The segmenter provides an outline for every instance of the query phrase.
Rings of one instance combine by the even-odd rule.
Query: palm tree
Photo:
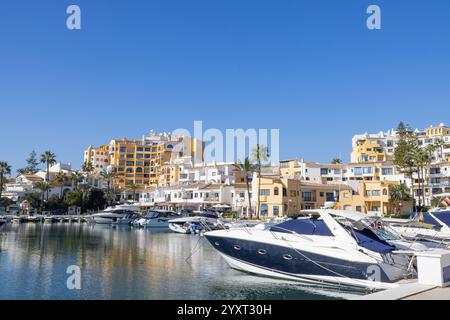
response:
[[[51,184],[46,181],[43,181],[35,183],[35,188],[41,191],[41,212],[42,212],[44,201],[44,196],[46,192],[47,194],[47,200],[48,198],[48,192],[51,188]]]
[[[68,179],[68,177],[66,173],[61,171],[55,175],[55,182],[56,180],[59,184],[60,182],[60,197],[62,200],[63,196],[63,192],[64,184]]]
[[[88,193],[90,189],[90,188],[89,184],[85,183],[82,183],[81,185],[80,183],[78,187],[82,194],[82,198],[83,204],[86,202],[86,198]]]
[[[100,175],[103,179],[107,181],[107,194],[108,204],[111,204],[112,196],[111,192],[112,190],[111,186],[112,186],[115,176],[115,172],[114,170],[108,171],[109,170],[105,170],[101,172]]]
[[[137,185],[133,183],[133,184],[130,185],[129,188],[132,192],[133,197],[133,201],[136,201],[136,191],[138,188],[138,186]]]
[[[341,164],[344,162],[339,158],[334,158],[331,163],[334,164]]]
[[[4,184],[5,176],[11,174],[11,167],[8,163],[4,161],[0,161],[0,200],[2,196],[3,187],[4,189]]]
[[[268,147],[257,144],[256,149],[255,147],[252,151],[252,157],[254,161],[255,161],[257,166],[258,180],[258,191],[257,212],[257,219],[259,219],[260,213],[260,199],[261,199],[260,195],[262,171],[262,162],[266,162],[268,159]]]
[[[50,166],[56,163],[56,155],[49,150],[47,150],[41,155],[40,162],[46,164],[46,182],[49,183],[50,181]],[[49,190],[47,190],[46,195],[47,200],[48,202]]]
[[[413,155],[414,163],[416,167],[418,177],[419,185],[419,189],[421,190],[422,196],[422,201],[420,198],[420,194],[419,197],[419,206],[421,206],[421,204],[425,205],[425,180],[426,176],[425,169],[426,168],[430,165],[431,161],[429,154],[425,149],[417,147],[414,151]]]
[[[71,175],[70,179],[74,186],[74,189],[77,190],[78,188],[79,183],[83,182],[84,179],[82,174],[80,172],[76,172]]]
[[[252,219],[252,213],[251,198],[250,189],[249,176],[254,170],[255,169],[249,158],[250,157],[246,157],[244,161],[245,162],[240,162],[234,165],[244,176],[247,189],[248,205],[249,218]]]
[[[441,151],[439,152],[440,156],[440,160],[443,160],[443,150],[446,145],[446,142],[442,139],[440,139],[436,141],[434,145],[436,149],[437,150]]]
[[[88,161],[84,162],[82,167],[82,171],[86,176],[89,182],[89,178],[91,174],[94,170],[94,168],[91,161]]]
[[[389,188],[389,196],[390,200],[394,206],[394,209],[396,214],[400,213],[400,206],[402,202],[409,201],[411,200],[411,196],[409,190],[409,188],[404,184],[400,184],[398,185],[394,185]]]

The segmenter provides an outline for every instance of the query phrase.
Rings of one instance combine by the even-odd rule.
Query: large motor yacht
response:
[[[415,275],[413,256],[415,250],[430,250],[424,246],[419,246],[414,248],[395,236],[389,237],[387,233],[380,234],[375,227],[361,223],[361,219],[350,212],[322,209],[315,211],[319,214],[317,218],[292,219],[264,229],[256,228],[212,231],[205,233],[205,237],[227,262],[232,268],[251,273],[290,280],[294,280],[313,285],[359,288],[382,289],[397,286],[392,283],[401,279],[406,275]]]

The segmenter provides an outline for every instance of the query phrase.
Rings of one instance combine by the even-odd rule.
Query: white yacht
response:
[[[358,289],[384,289],[398,286],[392,282],[403,279],[406,274],[414,275],[414,248],[408,247],[410,251],[400,250],[405,248],[401,243],[401,239],[389,239],[388,234],[382,236],[376,229],[361,222],[361,219],[355,217],[349,219],[351,212],[324,209],[316,210],[319,215],[319,219],[292,219],[264,229],[256,228],[212,231],[205,233],[205,237],[227,262],[232,268],[247,272],[266,276],[298,281],[312,285],[339,287],[343,286]],[[425,247],[419,247],[415,250],[430,250]],[[395,241],[400,241],[396,247]]]
[[[175,212],[166,210],[148,210],[143,216],[143,217],[134,221],[133,224],[138,227],[149,228],[169,228],[169,221],[180,216]]]
[[[103,211],[96,214],[91,215],[87,217],[88,222],[100,224],[115,224],[123,219],[128,217],[131,215],[135,214],[139,211],[139,207],[130,205],[121,205],[113,207],[109,207]]]
[[[391,228],[401,235],[407,238],[427,241],[450,242],[450,209],[434,209],[427,212],[418,214],[417,216],[411,219],[383,219],[383,221],[387,222]]]
[[[173,231],[178,233],[187,234],[194,234],[199,232],[205,229],[210,230],[214,230],[218,228],[222,229],[226,228],[216,213],[205,212],[194,216],[177,218],[169,221],[169,228]]]

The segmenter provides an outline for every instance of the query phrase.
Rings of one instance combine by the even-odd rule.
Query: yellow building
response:
[[[345,210],[359,211],[365,213],[389,214],[394,212],[393,204],[390,200],[389,191],[391,186],[400,184],[399,182],[393,181],[362,181],[355,184],[354,190],[341,190],[339,200],[339,208]],[[402,208],[402,212],[409,212],[412,204],[404,202],[401,206]]]
[[[385,152],[379,143],[377,139],[366,138],[362,139],[359,139],[356,144],[353,148],[351,157],[352,161],[360,163],[367,162],[380,162],[387,161],[388,158]]]
[[[338,184],[327,184],[303,182],[298,179],[292,179],[264,176],[261,178],[260,193],[260,202],[261,206],[260,210],[262,218],[270,218],[286,216],[292,216],[299,215],[301,210],[308,209],[317,209],[322,207],[328,202],[332,203],[337,201],[340,189],[344,190],[351,189],[347,186]],[[257,177],[253,180],[252,187],[252,194],[257,195],[258,185],[259,180]],[[257,209],[257,196],[252,196],[253,207]]]
[[[432,126],[426,129],[425,130],[425,134],[429,137],[441,137],[450,135],[450,128],[443,125],[439,125],[441,126]]]
[[[188,137],[176,136],[155,133],[141,139],[113,139],[110,143],[99,148],[94,148],[91,144],[85,152],[84,157],[85,162],[89,161],[93,164],[95,173],[99,173],[109,167],[115,169],[114,185],[124,192],[133,192],[133,189],[143,189],[157,186],[162,174],[164,182],[178,179],[175,172],[165,170],[163,174],[161,170],[164,165],[170,161],[179,157],[188,156],[195,160],[202,161],[203,157],[204,143]]]

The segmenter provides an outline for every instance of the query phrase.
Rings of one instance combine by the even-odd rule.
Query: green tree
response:
[[[76,190],[74,191],[70,191],[67,193],[65,202],[69,207],[73,206],[82,207],[83,205],[83,196],[81,192],[82,191]]]
[[[260,193],[261,185],[262,171],[263,163],[267,161],[268,159],[268,148],[259,144],[257,144],[257,145],[252,151],[252,159],[256,164],[256,170],[258,175],[258,179],[257,212],[257,219],[259,219],[260,215],[260,210],[261,206],[260,202],[261,198]]]
[[[249,179],[250,180],[249,176],[254,172],[255,168],[255,167],[251,162],[250,157],[245,157],[244,162],[240,162],[234,165],[243,175],[245,180],[247,191],[248,204],[249,218],[252,219],[252,206],[251,202],[250,183]]]
[[[416,171],[418,176],[418,180],[419,188],[421,191],[421,195],[419,195],[419,206],[425,205],[425,189],[426,173],[426,169],[430,166],[431,160],[429,154],[425,149],[419,147],[415,147],[413,151],[413,160],[416,167]]]
[[[397,129],[397,139],[398,139],[393,158],[393,162],[397,167],[401,173],[403,173],[406,177],[411,179],[412,183],[412,194],[414,194],[414,181],[413,177],[415,172],[417,172],[416,164],[414,159],[417,146],[417,138],[412,130],[406,125],[401,121]],[[415,208],[415,200],[413,196],[412,198],[413,208]]]
[[[0,161],[0,199],[2,196],[2,194],[4,187],[6,179],[6,176],[11,174],[11,167],[8,163],[4,161]]]
[[[26,159],[27,165],[25,168],[18,169],[17,172],[20,174],[35,174],[38,172],[38,168],[39,162],[37,159],[37,155],[35,151],[33,150],[30,154],[28,159]]]
[[[49,150],[47,150],[41,155],[40,162],[45,164],[46,166],[46,180],[44,180],[48,183],[50,183],[50,166],[54,165],[56,162],[56,157],[54,153],[53,153]],[[46,199],[48,200],[49,194],[47,189],[46,195]]]
[[[39,190],[41,194],[41,205],[40,209],[41,211],[43,210],[44,200],[44,195],[47,194],[47,200],[48,198],[48,193],[51,188],[51,184],[46,181],[39,181],[41,182],[36,182],[34,186],[35,186],[35,188]]]
[[[111,206],[115,194],[112,187],[114,182],[115,175],[115,171],[114,170],[108,171],[109,170],[105,170],[101,172],[100,175],[107,183],[107,188],[106,197],[108,204],[110,204]]]
[[[134,184],[129,185],[128,189],[129,187],[129,190],[133,191],[132,192],[132,197],[133,201],[136,201],[136,192],[138,188],[138,186],[137,185],[133,183]]]
[[[80,183],[83,182],[84,178],[82,174],[79,172],[74,172],[70,177],[70,179],[73,185],[74,185],[74,189],[77,190]]]
[[[41,196],[36,193],[28,193],[23,196],[23,200],[21,201],[27,201],[30,207],[31,208],[35,209],[39,209],[42,207],[42,203]]]
[[[390,186],[389,191],[389,196],[390,200],[394,207],[395,213],[398,214],[400,213],[400,207],[403,202],[406,202],[411,200],[411,196],[408,187],[404,184],[400,184],[398,185],[394,185]]]
[[[334,158],[331,163],[334,164],[341,164],[344,162],[339,158]]]
[[[104,208],[106,204],[106,200],[104,191],[100,189],[96,188],[91,188],[93,189],[90,189],[88,194],[87,199],[85,206],[86,209],[91,210],[99,210]]]
[[[60,184],[60,199],[62,199],[64,195],[63,196],[63,191],[64,185],[68,180],[68,176],[65,172],[61,171],[57,173],[56,173],[55,177],[55,181],[59,183],[57,184]]]
[[[438,139],[435,143],[434,146],[436,150],[439,150],[439,157],[441,161],[444,160],[443,153],[444,147],[446,146],[446,142],[442,139]]]

